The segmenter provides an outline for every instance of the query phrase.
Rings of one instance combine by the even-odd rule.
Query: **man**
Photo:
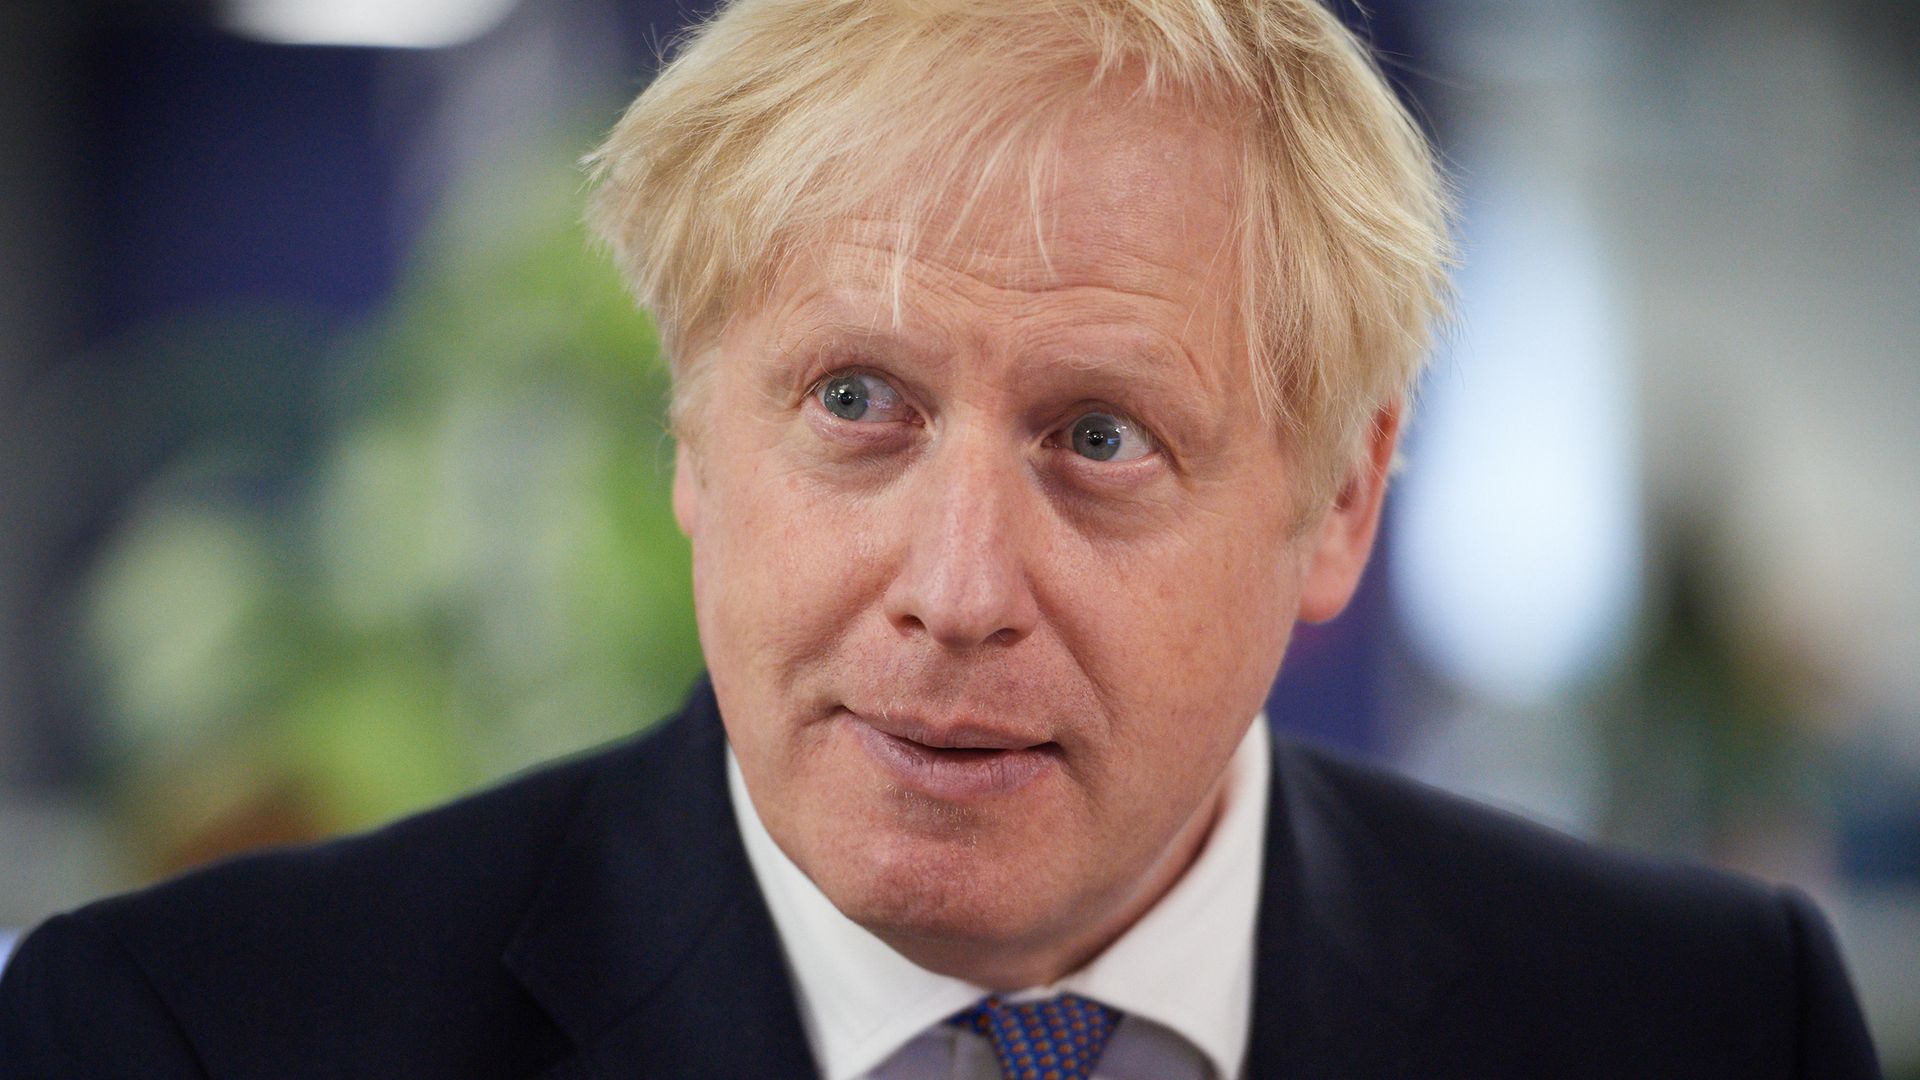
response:
[[[1620,858],[1270,737],[1256,715],[1296,622],[1337,615],[1364,567],[1447,256],[1442,190],[1421,140],[1356,44],[1306,0],[742,0],[711,21],[630,110],[597,156],[596,218],[660,326],[676,371],[676,513],[694,548],[696,610],[711,679],[660,732],[360,838],[242,860],[53,920],[24,944],[0,996],[0,1068],[9,1075],[954,1077],[1873,1076],[1873,1055],[1826,929],[1804,899],[1709,873]]]

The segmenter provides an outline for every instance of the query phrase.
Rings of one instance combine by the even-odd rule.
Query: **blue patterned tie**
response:
[[[1120,1012],[1070,993],[1048,999],[1010,1005],[991,995],[977,1005],[954,1016],[950,1022],[989,1037],[1005,1080],[1087,1080],[1122,1016]]]

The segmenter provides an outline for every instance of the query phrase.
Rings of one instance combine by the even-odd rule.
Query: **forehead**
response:
[[[1188,107],[1109,95],[1077,108],[1052,137],[996,155],[925,197],[899,181],[864,207],[796,242],[769,275],[756,312],[779,322],[840,324],[845,329],[896,332],[925,306],[988,305],[1021,322],[1028,333],[1045,333],[1053,323],[1134,324],[1224,339],[1206,344],[1231,350],[1235,266],[1233,140]]]

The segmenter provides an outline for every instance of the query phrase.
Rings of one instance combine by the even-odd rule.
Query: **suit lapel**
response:
[[[1447,983],[1461,971],[1459,949],[1426,904],[1416,883],[1377,844],[1371,820],[1356,811],[1353,795],[1330,784],[1325,768],[1306,752],[1277,737],[1260,912],[1257,925],[1254,1017],[1246,1075],[1250,1080],[1419,1075],[1421,1071],[1419,1020],[1442,998]]]
[[[536,897],[504,957],[506,964],[574,1042],[578,1051],[546,1077],[681,1075],[796,1077],[814,1073],[781,950],[739,838],[725,783],[724,734],[710,689],[703,682],[682,712],[657,733],[622,750],[591,784]]]

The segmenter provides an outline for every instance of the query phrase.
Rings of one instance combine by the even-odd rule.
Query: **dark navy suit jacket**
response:
[[[0,1077],[518,1078],[805,1077],[814,1072],[778,940],[739,841],[724,781],[723,735],[711,692],[702,686],[679,716],[648,735],[362,836],[247,857],[52,919],[24,941],[0,984]],[[1879,1075],[1855,1000],[1824,923],[1803,897],[1710,872],[1613,855],[1381,772],[1278,740],[1257,941],[1255,1011],[1247,1074],[1250,1078],[1505,1077],[1865,1078]]]

